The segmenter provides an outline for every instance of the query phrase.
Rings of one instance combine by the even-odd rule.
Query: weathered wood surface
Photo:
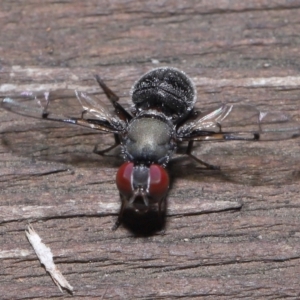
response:
[[[96,299],[105,293],[104,299],[171,299],[184,297],[190,299],[298,299],[300,295],[299,281],[300,271],[300,219],[299,178],[300,164],[299,139],[279,142],[241,143],[236,142],[203,144],[195,149],[195,154],[207,161],[222,166],[222,172],[203,170],[189,161],[177,162],[170,165],[169,171],[174,181],[168,199],[165,233],[141,237],[122,227],[115,232],[111,231],[119,206],[119,197],[113,181],[120,159],[99,157],[92,153],[93,146],[99,142],[104,146],[112,144],[112,137],[75,127],[23,118],[1,111],[0,182],[0,220],[1,224],[0,251],[1,266],[0,299],[52,299],[63,297],[35,256],[25,236],[25,227],[30,222],[52,250],[58,266],[75,289],[74,298]],[[139,76],[153,67],[169,65],[182,69],[195,80],[198,92],[198,104],[205,109],[221,102],[250,103],[266,110],[285,110],[300,122],[300,87],[299,64],[300,1],[168,1],[7,1],[0,2],[0,96],[9,95],[25,90],[52,89],[66,87],[100,93],[92,74],[100,74],[126,105],[130,103],[129,91],[132,84]]]

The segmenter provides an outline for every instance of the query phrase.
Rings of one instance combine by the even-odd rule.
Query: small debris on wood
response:
[[[27,229],[28,230],[25,230],[26,235],[40,261],[44,266],[46,270],[51,276],[53,280],[60,290],[62,292],[62,288],[64,288],[68,290],[72,293],[73,293],[73,288],[68,282],[56,266],[53,261],[53,255],[51,251],[51,249],[41,242],[41,238],[40,237],[36,232],[30,224]]]

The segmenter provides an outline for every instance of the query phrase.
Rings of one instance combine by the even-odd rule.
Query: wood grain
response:
[[[172,299],[185,297],[189,299],[298,299],[300,295],[299,285],[300,231],[299,219],[300,211],[299,189],[300,167],[299,139],[273,142],[257,142],[199,143],[193,153],[207,162],[221,166],[221,171],[204,170],[189,160],[176,160],[167,168],[172,178],[172,188],[168,197],[165,232],[143,235],[122,227],[114,232],[111,228],[116,219],[120,203],[114,180],[116,171],[121,162],[121,158],[97,156],[91,152],[97,142],[104,148],[114,142],[111,136],[80,128],[20,117],[1,110],[0,115],[0,256],[1,262],[0,299],[54,299],[63,297],[48,275],[38,261],[25,236],[25,227],[30,222],[52,250],[56,263],[75,290],[73,299],[98,299],[104,294],[104,299]],[[263,110],[283,110],[300,123],[299,29],[300,19],[300,2],[284,0],[270,1],[119,1],[2,1],[0,5],[0,97],[16,94],[25,90],[45,90],[63,88],[80,89],[104,97],[93,78],[98,73],[120,97],[120,103],[130,106],[130,87],[143,73],[154,67],[169,65],[183,70],[196,82],[199,108],[206,109],[223,102],[252,104]]]

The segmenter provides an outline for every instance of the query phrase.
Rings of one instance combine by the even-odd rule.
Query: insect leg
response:
[[[108,87],[98,75],[95,75],[95,77],[99,85],[102,89],[114,107],[117,114],[122,120],[128,120],[132,119],[132,117],[123,107],[123,106],[118,103],[119,97],[109,88]]]
[[[195,141],[191,140],[188,143],[188,145],[186,151],[186,155],[187,155],[198,163],[204,165],[207,169],[218,170],[221,168],[218,166],[212,165],[205,162],[195,156],[190,152],[192,152],[193,142]]]
[[[115,143],[111,146],[107,148],[102,150],[98,150],[98,144],[94,146],[93,153],[97,154],[101,156],[103,156],[108,152],[112,150],[118,146],[120,145],[120,140],[118,134],[114,134]]]
[[[128,201],[127,202],[127,198],[126,200],[125,197],[120,194],[121,200],[121,206],[118,216],[117,220],[112,228],[113,231],[117,230],[120,225],[121,225],[124,211],[126,205]]]
[[[161,234],[163,234],[165,233],[164,224],[164,220],[166,209],[166,197],[163,197],[158,203],[158,212],[159,222],[158,226],[159,224],[159,229],[161,229]],[[162,207],[163,205],[163,209]]]

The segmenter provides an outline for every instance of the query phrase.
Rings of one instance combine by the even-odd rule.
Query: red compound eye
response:
[[[150,177],[149,192],[150,196],[159,200],[166,194],[169,188],[169,177],[167,173],[164,168],[163,168],[159,165],[154,164],[150,166],[150,171],[149,175]]]
[[[116,177],[116,183],[117,187],[121,194],[122,194],[129,197],[132,195],[132,179],[133,167],[133,163],[131,162],[127,162],[123,164],[122,164],[120,168],[118,170]]]

